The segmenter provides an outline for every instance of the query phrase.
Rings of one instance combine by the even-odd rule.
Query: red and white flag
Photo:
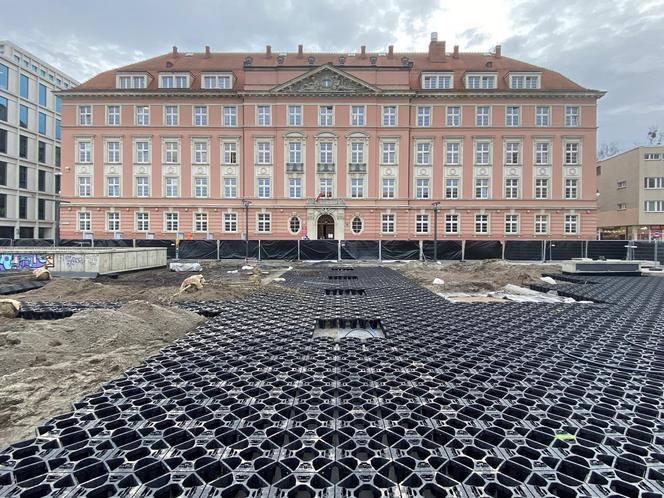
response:
[[[319,192],[319,193],[315,199],[315,202],[318,202],[319,200],[324,194],[323,192]]]

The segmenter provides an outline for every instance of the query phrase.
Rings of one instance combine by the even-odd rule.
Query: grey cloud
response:
[[[413,40],[428,37],[428,21],[443,5],[443,0],[198,0],[186,2],[159,0],[113,0],[103,1],[65,0],[33,0],[30,4],[30,17],[25,17],[25,4],[7,1],[2,13],[11,19],[21,19],[22,24],[6,25],[3,35],[82,81],[99,72],[167,52],[173,44],[184,50],[202,50],[206,44],[218,51],[261,51],[267,43],[276,51],[294,51],[301,42],[306,50],[357,52],[361,44],[373,51],[382,51],[394,41],[396,32],[407,33]],[[599,141],[616,141],[624,146],[643,139],[650,123],[664,124],[661,106],[664,101],[664,66],[660,49],[664,38],[664,0],[617,0],[609,2],[600,0],[515,0],[509,14],[515,34],[503,42],[504,54],[556,70],[585,86],[610,92],[600,101],[599,116],[600,120]],[[454,43],[466,49],[485,49],[490,36],[470,23]],[[398,51],[414,48],[399,46]]]
[[[521,32],[503,42],[505,54],[559,71],[583,86],[607,91],[607,95],[600,100],[598,114],[598,143],[618,142],[623,148],[644,141],[649,126],[654,123],[664,124],[662,105],[664,101],[664,87],[660,83],[664,77],[664,63],[661,53],[661,47],[664,40],[664,18],[661,13],[664,1],[652,2],[644,8],[644,2],[636,0],[624,0],[616,2],[591,2],[587,1],[555,2],[548,0],[531,0],[514,6],[511,16],[519,21]]]

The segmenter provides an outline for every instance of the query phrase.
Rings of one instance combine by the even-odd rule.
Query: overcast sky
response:
[[[294,51],[301,42],[306,50],[356,52],[363,43],[371,51],[385,51],[388,45],[395,44],[395,51],[427,51],[431,31],[436,31],[449,48],[458,43],[462,51],[487,51],[497,44],[503,44],[503,54],[558,71],[585,87],[608,91],[599,103],[599,143],[617,142],[622,149],[645,141],[648,129],[652,124],[664,125],[664,0],[281,0],[57,0],[31,0],[30,2],[4,1],[2,15],[13,23],[4,23],[0,38],[7,38],[83,82],[99,72],[167,52],[174,44],[184,51],[202,51],[207,44],[215,51],[261,51],[269,43],[275,51]]]

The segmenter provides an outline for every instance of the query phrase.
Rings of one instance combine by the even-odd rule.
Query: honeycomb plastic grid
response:
[[[661,496],[664,491],[664,459],[662,307],[664,283],[661,279],[593,277],[593,283],[569,282],[568,290],[606,304],[452,304],[415,285],[387,268],[360,268],[342,271],[356,279],[328,279],[341,271],[330,269],[289,272],[286,283],[293,292],[266,293],[233,303],[203,303],[188,306],[213,317],[195,331],[73,406],[73,411],[51,419],[37,429],[38,436],[0,451],[0,494],[10,496],[215,496],[232,497],[599,496]],[[314,339],[310,336],[317,319],[379,319],[387,332],[385,339]],[[365,289],[365,294],[325,293],[326,289]]]

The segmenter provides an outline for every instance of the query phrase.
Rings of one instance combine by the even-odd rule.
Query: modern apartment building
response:
[[[598,162],[598,226],[602,238],[611,239],[642,240],[662,240],[664,227],[664,145],[635,147]]]
[[[434,33],[426,53],[371,53],[363,47],[359,53],[305,53],[301,45],[295,53],[273,53],[269,45],[263,53],[180,52],[176,48],[164,55],[100,74],[76,88],[62,92],[63,102],[63,236],[74,238],[242,238],[245,232],[245,215],[249,238],[423,239],[433,237],[434,209],[438,212],[437,238],[472,239],[594,238],[596,231],[596,102],[604,93],[584,88],[558,73],[503,56],[499,45],[492,53],[461,53],[457,46],[450,52]]]
[[[77,86],[76,81],[9,41],[0,41],[0,238],[51,238],[55,236],[56,222],[56,209],[60,180],[61,100],[54,92]]]

